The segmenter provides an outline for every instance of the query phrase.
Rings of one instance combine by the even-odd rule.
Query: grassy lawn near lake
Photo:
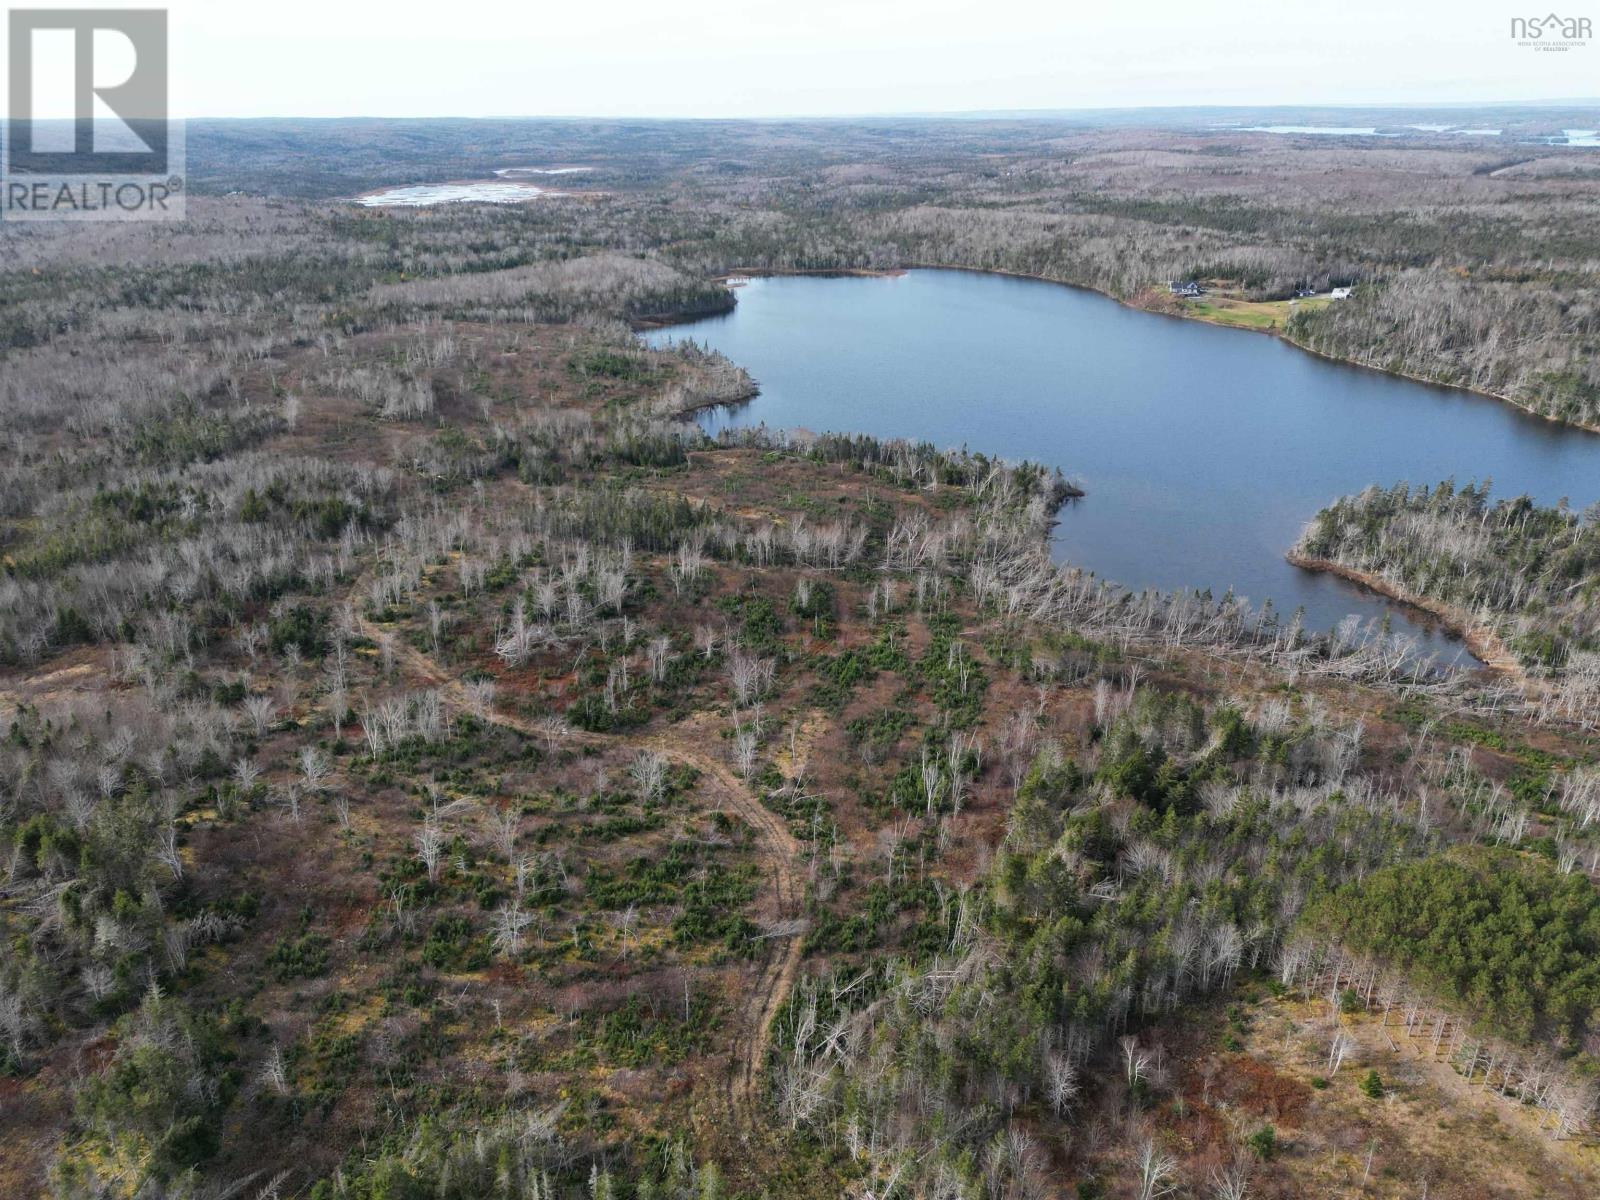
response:
[[[1293,313],[1301,308],[1323,308],[1332,301],[1325,296],[1295,300],[1251,301],[1223,294],[1209,294],[1203,299],[1181,301],[1184,315],[1216,323],[1266,331],[1280,331]]]

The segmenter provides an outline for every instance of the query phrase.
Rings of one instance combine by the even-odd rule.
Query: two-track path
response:
[[[772,909],[781,925],[767,940],[770,948],[754,987],[743,997],[727,1089],[727,1100],[739,1119],[752,1125],[762,1070],[770,1047],[773,1023],[797,980],[805,927],[797,919],[804,890],[798,866],[802,848],[783,820],[762,804],[724,763],[700,750],[713,737],[703,721],[692,720],[656,733],[635,738],[570,730],[561,735],[563,742],[651,751],[673,763],[693,768],[698,774],[697,787],[704,800],[741,816],[761,844]],[[476,711],[462,682],[406,640],[357,615],[360,632],[375,641],[388,635],[397,668],[406,676],[440,692],[445,700],[461,708]],[[545,737],[545,731],[535,722],[507,712],[493,711],[484,719],[528,736]]]

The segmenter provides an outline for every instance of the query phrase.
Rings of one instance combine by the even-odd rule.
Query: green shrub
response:
[[[59,1172],[64,1184],[78,1183],[90,1160],[100,1165],[102,1177],[114,1171],[140,1191],[151,1181],[165,1182],[213,1157],[219,1147],[223,1111],[232,1089],[222,1070],[225,1059],[223,1035],[211,1019],[192,1014],[181,1000],[150,990],[138,1010],[117,1023],[117,1050],[107,1071],[87,1081],[78,1094],[75,1115],[86,1131],[78,1150],[62,1156]]]
[[[299,978],[314,978],[321,975],[327,970],[329,941],[326,937],[315,933],[308,933],[298,937],[286,937],[279,939],[267,957],[266,963],[276,979],[283,981]]]
[[[437,921],[425,941],[422,950],[423,961],[434,969],[450,972],[469,972],[486,968],[492,959],[486,938],[475,936],[470,924],[464,916],[452,914]]]
[[[303,656],[309,658],[320,658],[326,653],[325,616],[310,605],[298,604],[289,608],[271,623],[270,630],[270,647],[275,654],[282,654],[289,645],[296,645]]]
[[[1262,1160],[1266,1161],[1272,1159],[1276,1152],[1278,1144],[1275,1128],[1268,1124],[1246,1137],[1245,1143],[1249,1150]]]

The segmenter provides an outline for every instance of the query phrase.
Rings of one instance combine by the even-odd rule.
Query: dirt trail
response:
[[[643,738],[571,730],[562,736],[567,743],[648,749],[674,763],[697,770],[701,792],[746,821],[763,845],[773,909],[780,924],[767,940],[773,944],[757,980],[744,999],[734,1050],[734,1069],[728,1081],[727,1098],[737,1117],[752,1125],[762,1069],[770,1047],[774,1020],[789,996],[798,975],[805,929],[798,915],[804,891],[798,867],[801,846],[782,819],[764,806],[722,762],[699,749],[712,735],[702,720],[694,719]],[[474,709],[462,683],[401,637],[389,634],[363,616],[356,617],[362,634],[375,640],[388,635],[397,670],[440,691],[448,701],[464,709]],[[546,734],[535,722],[497,710],[487,717],[491,722],[536,738]]]

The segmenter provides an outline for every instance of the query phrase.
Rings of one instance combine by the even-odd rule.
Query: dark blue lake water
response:
[[[1284,613],[1302,605],[1312,627],[1331,628],[1348,614],[1390,616],[1449,659],[1460,645],[1424,620],[1352,584],[1292,567],[1283,558],[1307,520],[1330,499],[1375,484],[1492,478],[1497,496],[1527,492],[1545,504],[1566,496],[1579,508],[1600,499],[1600,437],[1537,419],[1498,401],[1321,360],[1267,336],[1135,311],[1093,293],[1036,281],[953,271],[921,270],[886,278],[770,277],[745,282],[733,313],[649,333],[654,344],[687,337],[720,350],[753,373],[763,390],[750,405],[704,414],[707,429],[756,425],[904,437],[1058,466],[1089,493],[1065,509],[1055,535],[1056,556],[1133,588],[1234,590],[1257,604],[1270,597]]]

